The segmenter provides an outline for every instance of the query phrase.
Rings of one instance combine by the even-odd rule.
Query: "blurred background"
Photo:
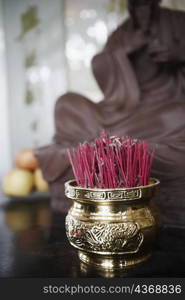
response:
[[[127,16],[126,0],[20,0],[0,0],[0,181],[5,173],[12,168],[16,154],[21,150],[27,148],[33,148],[50,143],[54,132],[53,112],[56,99],[69,90],[81,93],[89,97],[96,102],[100,101],[102,96],[91,73],[91,59],[97,52],[101,50],[106,41],[108,36]],[[185,9],[185,0],[164,0],[162,5],[177,9]]]

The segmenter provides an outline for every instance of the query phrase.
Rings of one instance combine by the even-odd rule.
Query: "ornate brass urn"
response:
[[[75,201],[66,218],[66,230],[67,236],[71,245],[78,249],[79,259],[85,263],[94,265],[105,270],[110,270],[121,269],[138,264],[144,261],[151,255],[155,242],[157,230],[157,222],[156,215],[151,205],[151,198],[155,196],[160,184],[157,179],[151,178],[149,185],[140,187],[130,188],[108,189],[100,189],[82,188],[77,186],[74,180],[70,181],[65,184],[65,192],[67,197]]]

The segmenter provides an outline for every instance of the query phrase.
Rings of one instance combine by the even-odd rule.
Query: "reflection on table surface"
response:
[[[136,268],[125,270],[124,272],[112,273],[95,270],[91,267],[79,262],[77,255],[77,251],[70,246],[67,240],[65,232],[65,215],[61,213],[56,213],[51,210],[49,201],[37,199],[38,201],[29,202],[23,201],[13,201],[3,205],[0,208],[0,277],[116,277],[184,277],[185,273],[185,257],[184,253],[185,247],[185,229],[164,227],[161,231],[157,247],[152,257],[146,262]]]

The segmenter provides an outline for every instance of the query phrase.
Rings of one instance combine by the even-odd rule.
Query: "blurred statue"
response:
[[[52,203],[59,203],[63,209],[68,209],[62,193],[64,182],[72,176],[65,150],[85,140],[93,139],[104,129],[113,134],[130,136],[147,140],[155,146],[155,160],[152,174],[161,180],[161,195],[158,199],[158,204],[166,224],[185,225],[185,202],[184,198],[185,190],[185,43],[183,37],[185,25],[185,13],[161,8],[158,0],[128,0],[128,6],[131,17],[125,22],[109,37],[104,49],[101,53],[94,57],[92,64],[94,75],[104,95],[104,99],[99,104],[95,104],[88,99],[78,94],[69,93],[61,97],[57,102],[55,112],[56,133],[52,145],[39,149],[37,153],[45,178],[50,184],[51,192],[54,198],[61,200]]]

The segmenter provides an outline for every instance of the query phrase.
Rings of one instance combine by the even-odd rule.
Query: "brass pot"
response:
[[[69,211],[66,220],[66,230],[67,236],[71,245],[78,249],[79,259],[84,262],[106,270],[110,270],[121,269],[126,267],[135,265],[144,261],[150,256],[155,243],[157,230],[157,220],[155,212],[151,205],[151,199],[157,192],[160,183],[157,179],[151,178],[149,185],[141,187],[112,189],[100,189],[82,188],[77,186],[74,180],[68,181],[65,185],[65,193],[67,197],[74,200],[74,204]]]

